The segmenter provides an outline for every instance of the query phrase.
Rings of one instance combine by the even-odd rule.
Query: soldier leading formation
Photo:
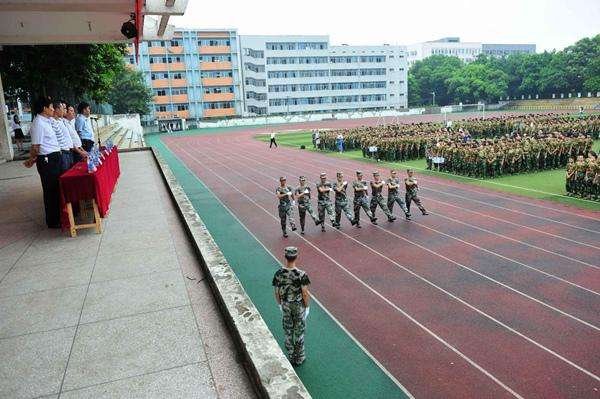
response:
[[[317,192],[317,214],[311,203],[311,188],[308,184],[305,176],[299,176],[299,185],[295,189],[287,185],[287,177],[279,177],[280,185],[276,188],[275,193],[278,200],[278,211],[283,237],[288,237],[287,229],[288,224],[292,231],[297,230],[293,214],[293,207],[297,204],[300,221],[301,235],[305,235],[305,222],[307,213],[317,226],[321,225],[321,231],[325,232],[325,220],[326,214],[332,226],[341,229],[341,218],[343,213],[351,225],[361,229],[360,220],[360,212],[362,208],[373,225],[377,225],[376,210],[380,207],[389,222],[394,222],[397,218],[392,214],[395,203],[399,206],[407,220],[411,220],[410,206],[413,201],[424,216],[428,214],[418,196],[418,181],[414,176],[413,171],[409,169],[404,180],[405,192],[404,201],[399,193],[401,183],[396,170],[391,170],[388,180],[383,180],[377,171],[373,173],[373,179],[369,183],[363,179],[362,171],[356,171],[356,180],[351,183],[354,194],[353,213],[350,209],[347,196],[347,190],[349,186],[342,172],[337,172],[334,184],[327,180],[327,173],[321,173],[319,181],[315,185]],[[331,203],[331,195],[333,191],[335,203]],[[383,194],[384,188],[387,189],[387,200]],[[369,199],[369,188],[372,192]]]

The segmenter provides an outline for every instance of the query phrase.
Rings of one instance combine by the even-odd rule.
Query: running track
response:
[[[355,229],[343,218],[340,232],[328,225],[326,233],[321,233],[307,217],[307,235],[292,234],[287,240],[281,237],[274,193],[280,175],[288,175],[288,184],[295,185],[301,173],[314,183],[324,170],[332,181],[336,171],[342,170],[350,181],[356,169],[362,169],[368,177],[373,167],[360,162],[333,158],[321,154],[280,147],[275,150],[251,137],[262,129],[252,128],[226,134],[162,138],[169,147],[278,259],[286,245],[296,245],[301,249],[301,265],[310,275],[313,282],[311,292],[414,397],[473,398],[519,397],[559,398],[600,398],[600,213],[517,196],[426,176],[419,176],[422,200],[432,215],[420,216],[417,209],[411,223],[400,218],[389,224],[378,209],[381,224],[375,227],[363,219],[363,229]],[[357,121],[332,121],[331,125],[353,126]]]

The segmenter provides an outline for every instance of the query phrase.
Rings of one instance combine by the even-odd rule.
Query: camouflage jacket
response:
[[[302,286],[307,286],[311,283],[307,274],[303,271],[296,268],[290,269],[283,267],[275,272],[273,279],[272,284],[276,289],[282,302],[302,302]]]

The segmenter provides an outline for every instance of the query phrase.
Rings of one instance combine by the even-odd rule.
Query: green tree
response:
[[[16,46],[4,46],[0,53],[0,71],[7,94],[32,99],[42,95],[66,100],[70,102],[78,101],[84,94],[98,102],[105,101],[116,72],[121,70],[126,46],[122,44],[91,44],[87,45]]]
[[[414,101],[414,105],[431,105],[433,96],[432,93],[435,92],[435,100],[437,105],[447,105],[451,102],[446,81],[457,71],[461,69],[464,65],[460,58],[440,55],[433,55],[421,61],[417,61],[410,69],[409,74],[412,75],[413,86],[418,89],[417,94],[412,94]],[[411,85],[411,77],[407,80]],[[409,86],[409,97],[411,95]]]
[[[128,68],[124,67],[121,72],[116,75],[109,93],[107,100],[113,107],[114,112],[119,114],[128,113],[148,114],[150,111],[150,104],[153,99],[153,95],[152,91],[146,84],[142,73]]]
[[[475,103],[480,101],[491,102],[496,101],[502,96],[506,95],[508,88],[508,76],[501,70],[482,63],[472,63],[455,72],[453,76],[447,80],[449,94],[453,98],[454,102]]]

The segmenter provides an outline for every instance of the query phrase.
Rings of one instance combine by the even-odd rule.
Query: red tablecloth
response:
[[[66,210],[66,203],[78,204],[80,200],[86,200],[95,199],[98,206],[99,212],[101,217],[105,217],[109,210],[112,193],[120,174],[118,151],[115,146],[110,153],[97,168],[97,171],[93,173],[88,173],[86,161],[82,161],[76,164],[69,170],[64,173],[60,176],[61,206],[62,206],[61,223],[64,229],[69,227],[69,222]]]

